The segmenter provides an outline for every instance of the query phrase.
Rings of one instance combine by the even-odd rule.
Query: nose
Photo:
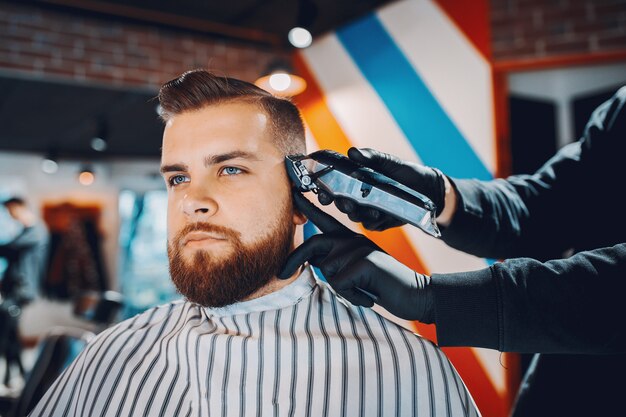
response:
[[[183,196],[182,205],[182,209],[185,215],[194,221],[200,221],[208,218],[214,215],[218,210],[218,206],[217,202],[210,192],[207,186],[203,187],[201,183],[198,185],[191,186],[187,189],[187,193]]]

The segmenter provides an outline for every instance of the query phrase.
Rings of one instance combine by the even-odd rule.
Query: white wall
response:
[[[571,106],[571,102],[574,97],[621,84],[626,84],[626,62],[605,65],[594,65],[535,71],[522,71],[510,74],[508,78],[509,89],[510,93],[533,98],[550,100],[556,103],[557,113],[557,148],[576,140],[574,132],[574,123]]]

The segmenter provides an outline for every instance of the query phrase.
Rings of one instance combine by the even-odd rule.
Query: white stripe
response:
[[[465,392],[458,393],[456,386],[464,387],[446,359],[431,342],[422,340],[377,316],[372,310],[358,308],[342,303],[327,285],[314,282],[309,269],[298,281],[315,285],[304,298],[290,286],[275,293],[274,302],[282,300],[283,304],[270,310],[258,310],[259,303],[249,302],[240,303],[229,310],[220,310],[221,318],[188,303],[177,305],[171,313],[170,321],[160,340],[142,339],[144,334],[151,334],[162,326],[157,322],[146,328],[126,329],[121,325],[95,339],[91,347],[107,346],[118,333],[137,336],[106,357],[105,367],[113,370],[99,381],[105,384],[101,395],[90,400],[79,392],[87,387],[82,375],[90,369],[73,368],[68,372],[66,389],[53,394],[62,399],[55,411],[37,406],[32,416],[61,416],[68,403],[76,399],[79,412],[82,406],[94,404],[94,414],[84,413],[80,417],[100,416],[100,411],[108,407],[103,416],[115,416],[119,405],[124,416],[185,415],[190,411],[195,415],[221,416],[226,404],[226,415],[238,415],[243,404],[240,399],[243,394],[246,414],[263,416],[286,415],[295,397],[295,416],[322,416],[326,410],[328,416],[339,416],[344,406],[347,415],[355,415],[358,409],[360,364],[357,339],[353,337],[350,317],[355,321],[358,339],[363,341],[365,390],[363,415],[411,415],[414,396],[407,347],[400,332],[404,333],[416,360],[418,388],[416,406],[418,415],[430,415],[430,403],[436,404],[436,416],[462,415]],[[310,305],[310,328],[314,352],[313,363],[309,359],[309,341],[305,332],[305,317]],[[241,380],[241,347],[244,342],[249,343],[246,358],[250,372]],[[292,370],[292,350],[298,350],[296,389],[290,390]],[[299,308],[296,320],[297,347],[293,345],[289,331],[296,304]],[[314,377],[310,407],[306,407],[308,379],[311,372]],[[343,362],[342,346],[345,342],[350,357]],[[251,332],[242,320],[248,313],[251,321]],[[206,392],[207,372],[210,365],[210,392]],[[88,347],[78,361],[95,353]],[[349,395],[342,400],[342,384],[346,384]],[[257,382],[262,359],[262,385]],[[148,381],[142,388],[138,384],[145,375]],[[200,342],[199,357],[196,361],[196,342]],[[124,376],[115,384],[118,369]],[[136,347],[138,352],[126,363],[130,354]],[[261,388],[261,402],[257,404],[257,391]],[[130,375],[136,365],[139,370],[132,379]],[[254,306],[254,310],[245,314],[246,306]],[[333,303],[337,306],[337,322],[334,315]],[[75,388],[74,399],[69,399],[70,391]],[[113,392],[112,401],[107,401],[108,392]],[[398,363],[393,362],[394,351],[398,356]],[[281,383],[275,392],[276,377]],[[342,378],[342,368],[346,366],[346,376]],[[227,315],[229,311],[237,311],[236,316]],[[479,415],[473,407],[470,416]],[[151,362],[157,366],[149,373]],[[123,400],[126,388],[130,394]],[[227,372],[228,380],[224,385],[224,376]],[[275,320],[279,315],[278,332]],[[275,349],[278,340],[281,352]],[[280,365],[276,375],[277,357]]]
[[[345,50],[334,35],[326,35],[304,51],[303,57],[319,84],[329,108],[337,121],[354,146],[361,147],[371,147],[381,151],[393,154],[405,160],[421,163],[420,159],[378,96],[356,67]],[[415,227],[406,227],[405,231],[416,251],[424,261],[430,272],[446,272],[478,269],[485,267],[485,262],[481,259],[450,248],[444,244],[429,237]],[[357,226],[332,205],[323,209],[353,230],[358,230]]]
[[[403,53],[483,162],[489,171],[493,173],[496,167],[493,100],[491,67],[480,53],[441,9],[431,0],[402,0],[382,9],[376,14]]]
[[[403,230],[413,245],[424,261],[430,273],[442,273],[461,272],[475,270],[485,268],[487,265],[484,259],[457,250],[448,246],[441,240],[431,237],[415,227],[409,226],[404,226]]]
[[[417,162],[419,158],[386,107],[355,65],[334,34],[330,34],[321,38],[308,48],[302,52],[302,56],[314,75],[320,86],[329,109],[354,147],[369,147]]]

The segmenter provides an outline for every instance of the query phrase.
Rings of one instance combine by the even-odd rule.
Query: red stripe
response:
[[[483,56],[487,60],[491,60],[491,41],[490,36],[489,5],[486,0],[474,0],[470,1],[460,0],[435,0],[435,2],[456,25]]]

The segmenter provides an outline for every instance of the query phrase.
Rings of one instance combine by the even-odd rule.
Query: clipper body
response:
[[[334,198],[339,197],[351,200],[360,205],[374,208],[407,223],[414,225],[428,234],[435,237],[440,237],[440,232],[436,223],[436,208],[433,202],[426,196],[409,188],[398,182],[371,169],[362,166],[337,152],[327,150],[323,150],[306,155],[291,155],[284,158],[290,180],[303,192],[312,191],[317,194],[321,190],[329,194]]]

